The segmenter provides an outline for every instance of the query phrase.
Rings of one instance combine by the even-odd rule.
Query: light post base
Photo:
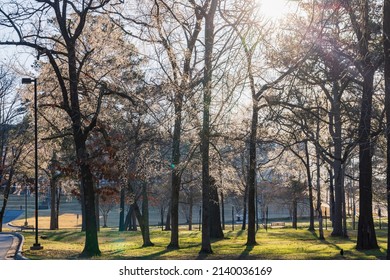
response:
[[[42,250],[43,249],[43,245],[42,247],[39,243],[35,244],[29,248],[31,249],[29,250]]]
[[[28,226],[28,222],[25,222],[24,225],[24,227],[27,227]]]

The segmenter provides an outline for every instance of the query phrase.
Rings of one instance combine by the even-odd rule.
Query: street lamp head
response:
[[[34,79],[28,78],[22,78],[22,84],[30,84],[34,82]]]

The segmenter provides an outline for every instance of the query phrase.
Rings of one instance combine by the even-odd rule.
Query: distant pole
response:
[[[256,186],[255,191],[255,197],[256,201],[255,199],[256,205],[255,203],[256,219],[256,231],[260,230],[259,229],[259,222],[258,207],[258,191]]]
[[[266,208],[266,213],[265,226],[267,232],[268,229],[268,205]]]
[[[199,231],[201,231],[201,221],[202,211],[202,207],[200,207],[199,212],[199,222],[198,227],[199,225]]]
[[[161,218],[160,216],[161,220],[161,228],[163,232],[164,228],[164,210],[163,206],[161,206],[160,211],[160,212]]]
[[[327,231],[327,210],[325,207],[325,228]]]
[[[222,191],[221,192],[221,206],[222,210],[221,208],[222,216],[222,229],[225,230],[225,216],[224,201],[224,195]]]
[[[234,223],[235,225],[234,216],[234,206],[232,206],[232,229],[234,232]]]
[[[379,221],[379,229],[381,229],[381,209],[382,208],[378,207],[378,211]]]
[[[28,226],[27,217],[27,186],[25,183],[25,221],[24,226],[26,227]]]

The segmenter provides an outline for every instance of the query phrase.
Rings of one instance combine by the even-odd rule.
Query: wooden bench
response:
[[[271,228],[281,228],[285,227],[285,222],[272,222],[271,224]]]

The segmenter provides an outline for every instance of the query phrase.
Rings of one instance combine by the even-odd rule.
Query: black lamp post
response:
[[[35,244],[29,249],[33,250],[40,250],[44,248],[38,243],[38,139],[37,118],[37,79],[26,78],[22,78],[22,84],[29,84],[34,83],[34,137],[35,143],[34,147],[35,155]]]
[[[24,184],[25,182],[24,186],[25,196],[25,221],[24,226],[26,227],[28,226],[27,217],[27,184],[25,180]]]

